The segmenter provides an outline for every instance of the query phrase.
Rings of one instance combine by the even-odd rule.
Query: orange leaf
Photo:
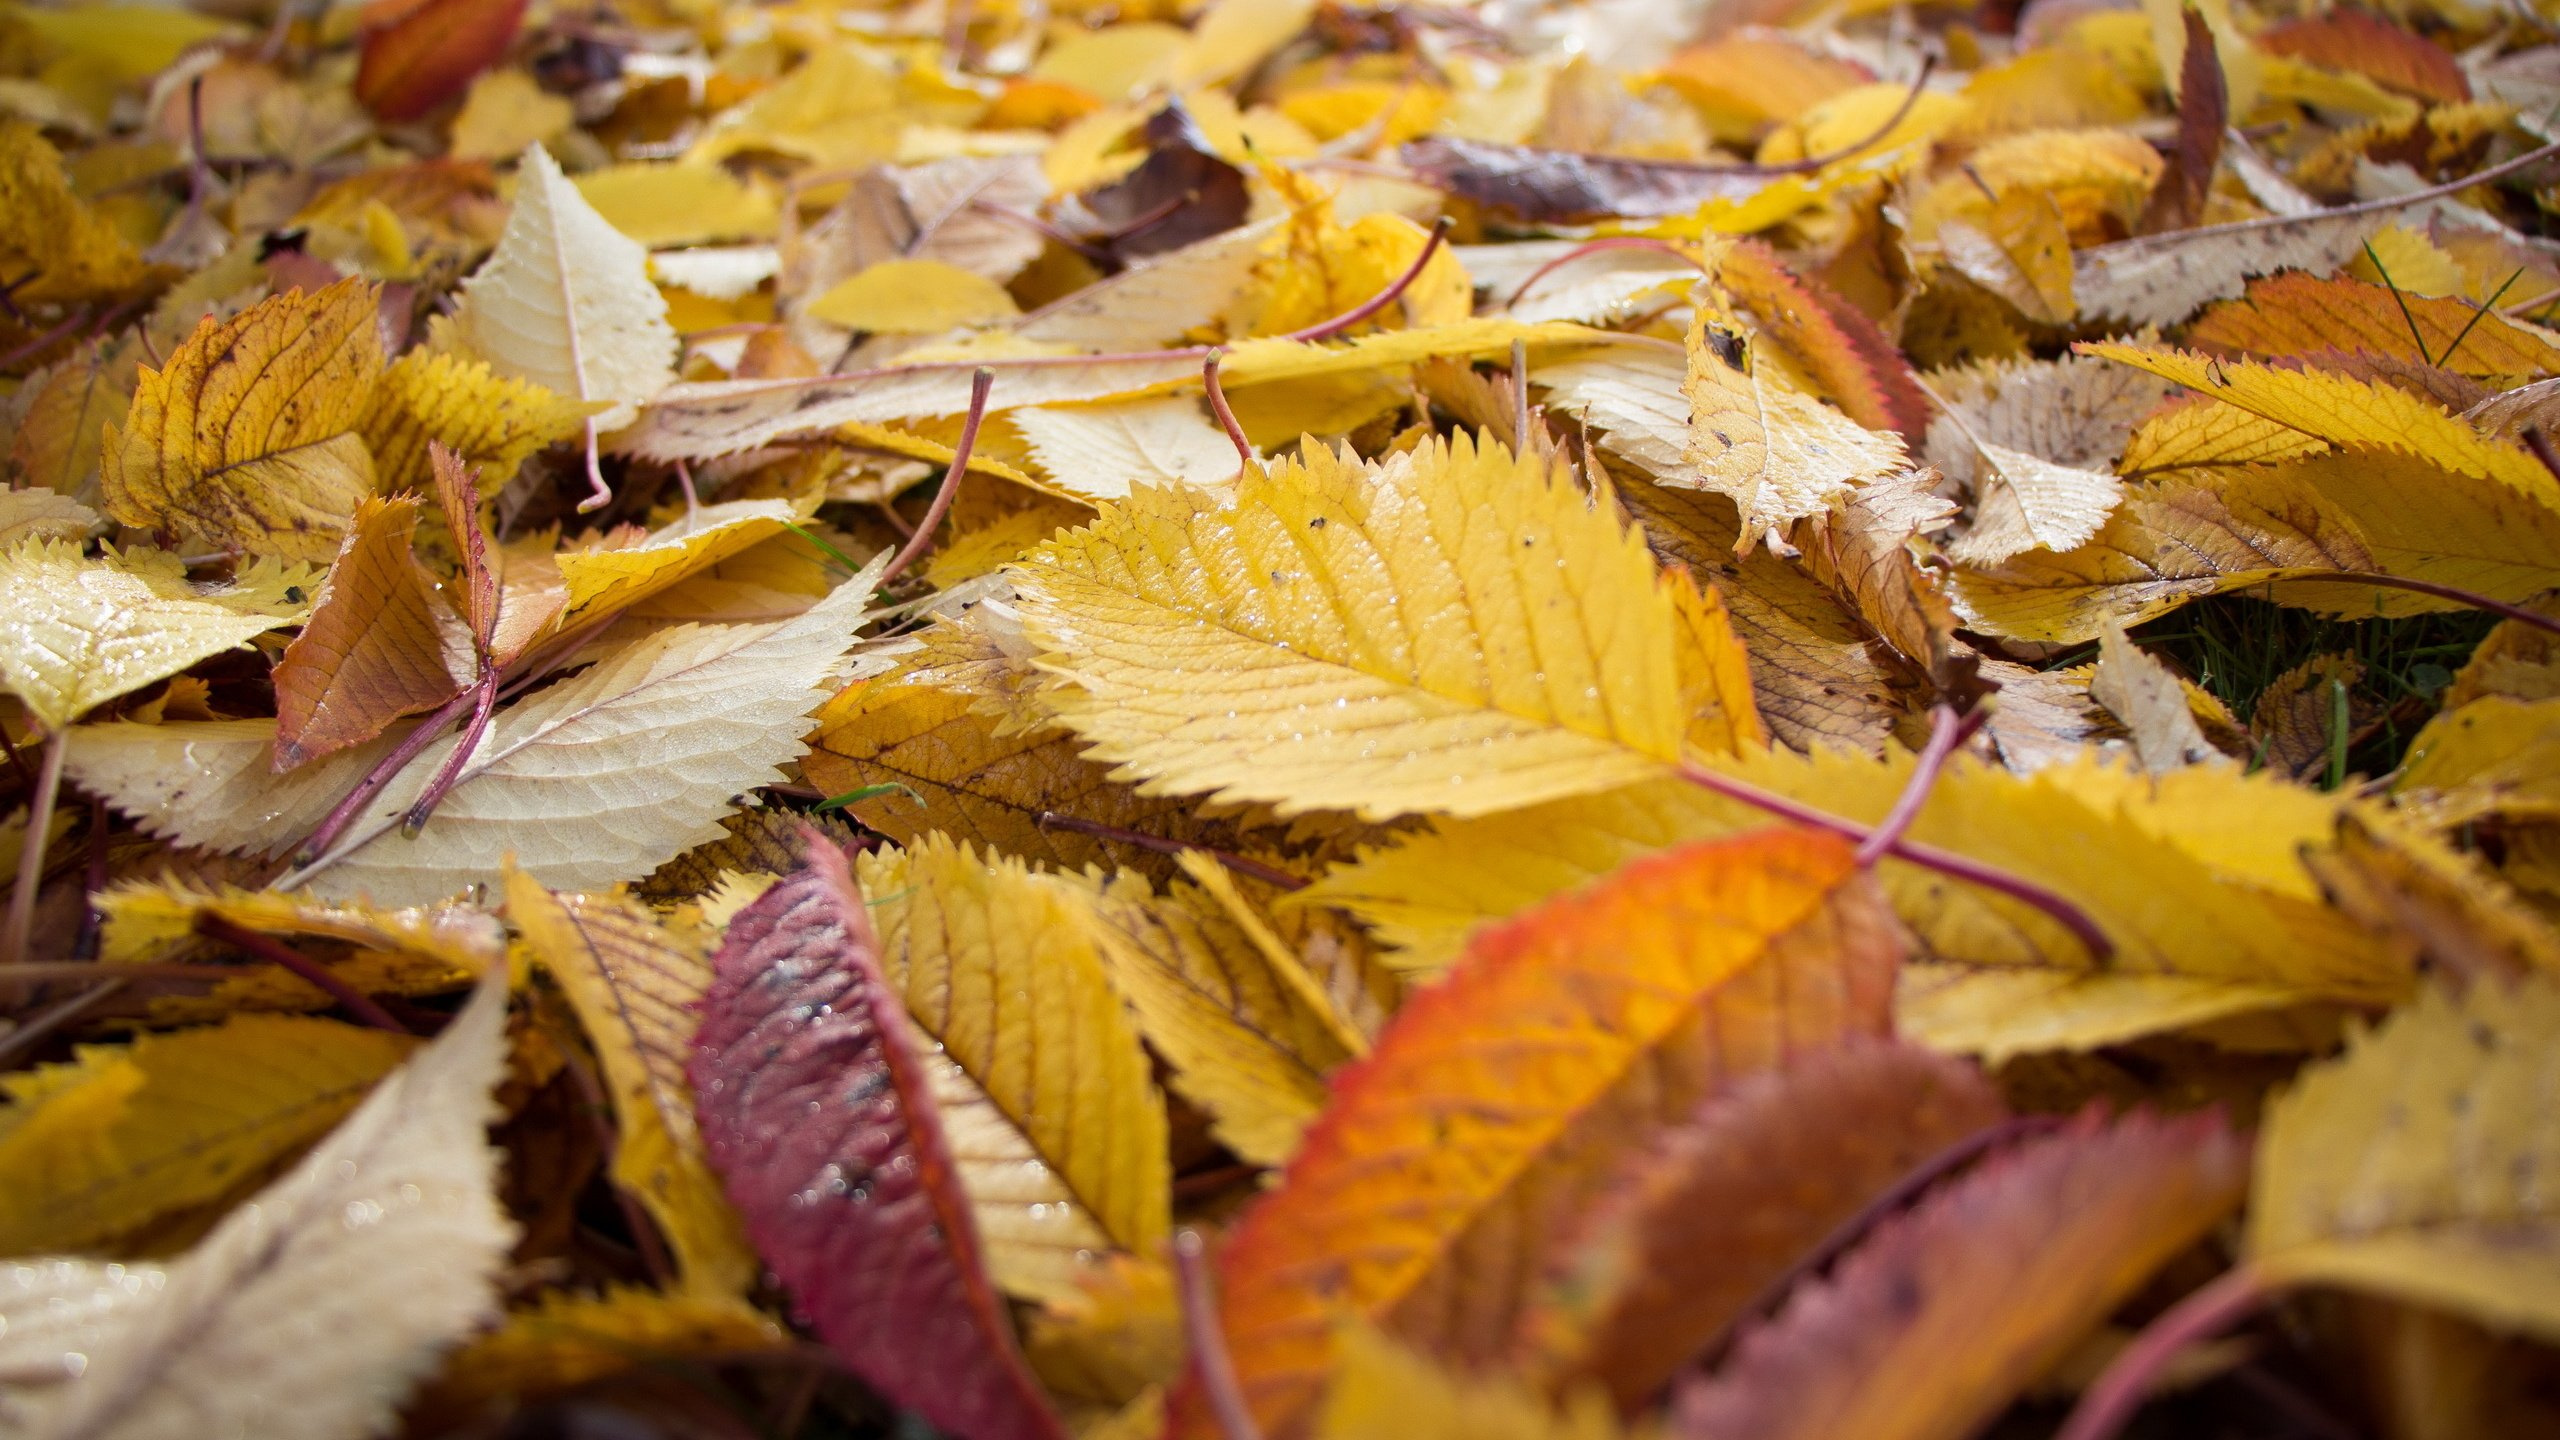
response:
[[[1980,1168],[1877,1231],[1824,1280],[1800,1288],[1777,1320],[1743,1338],[1723,1372],[1684,1390],[1675,1409],[1677,1434],[1698,1437],[1750,1436],[1755,1440],[1855,1436],[1862,1440],[1960,1440],[1974,1434],[2093,1329],[2162,1263],[2193,1243],[2238,1203],[2247,1183],[2248,1149],[2216,1113],[2166,1119],[2139,1113],[2110,1123],[2093,1108],[2058,1133],[2025,1144]]]
[[[381,119],[396,123],[418,119],[464,91],[472,79],[507,53],[523,21],[528,0],[422,0],[421,4],[392,0],[388,6],[367,7],[368,29],[364,35],[354,90],[356,98]]]
[[[1825,834],[1767,831],[1667,851],[1481,933],[1449,978],[1410,1000],[1369,1057],[1337,1074],[1332,1104],[1310,1129],[1281,1186],[1242,1219],[1221,1259],[1222,1324],[1246,1398],[1268,1435],[1300,1436],[1333,1365],[1338,1322],[1358,1316],[1441,1358],[1484,1361],[1507,1351],[1526,1275],[1543,1268],[1555,1238],[1611,1181],[1631,1148],[1726,1081],[1856,1033],[1881,1033],[1902,936],[1845,843]],[[1196,1374],[1173,1396],[1168,1434],[1180,1440],[1216,1433]]]
[[[1572,1251],[1546,1277],[1520,1331],[1522,1359],[1556,1388],[1579,1381],[1598,1381],[1629,1413],[1655,1395],[1794,1263],[1916,1165],[2006,1114],[1996,1092],[1972,1064],[1906,1044],[1857,1041],[1766,1074],[1745,1077],[1630,1167]]]
[[[2230,354],[2269,357],[2307,356],[2329,351],[2363,353],[2437,366],[2475,377],[2519,384],[2560,370],[2560,347],[2538,333],[2456,297],[2402,293],[2342,274],[2321,279],[2298,271],[2253,281],[2244,297],[2213,305],[2189,328],[2189,339],[2194,345]]]
[[[2326,14],[2277,26],[2255,39],[2258,48],[2268,53],[2298,58],[2323,67],[2362,75],[2381,85],[2429,101],[2457,104],[2472,100],[2472,91],[2458,59],[2447,49],[2399,25],[2363,11],[2339,9]]]
[[[396,718],[432,709],[458,693],[462,683],[449,668],[431,583],[410,553],[421,504],[413,495],[388,499],[366,498],[359,505],[305,628],[287,647],[273,674],[278,709],[273,764],[278,772],[376,737]]]

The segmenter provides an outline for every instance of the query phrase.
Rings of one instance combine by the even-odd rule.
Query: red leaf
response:
[[[760,1255],[790,1289],[800,1310],[846,1365],[886,1397],[964,1440],[1063,1440],[1064,1433],[1027,1370],[983,1264],[977,1236],[931,1093],[927,1059],[880,967],[878,941],[841,851],[814,834],[806,838],[806,864],[737,915],[717,956],[689,1071],[706,1150]]]
[[[2450,104],[2467,103],[2474,95],[2457,58],[2447,49],[2387,19],[2361,11],[2344,9],[2278,26],[2257,37],[2257,47],[2268,53],[2293,57],[2325,67],[2359,73],[2381,85],[2427,101]]]
[[[378,118],[396,123],[418,119],[463,92],[478,74],[503,57],[520,29],[528,0],[422,0],[422,4],[392,0],[369,7],[354,94]]]

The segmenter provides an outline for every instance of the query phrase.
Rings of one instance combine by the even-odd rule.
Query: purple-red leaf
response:
[[[883,1395],[963,1440],[1063,1440],[1064,1433],[1029,1374],[983,1265],[977,1235],[933,1099],[927,1056],[881,970],[877,938],[841,850],[812,836],[801,868],[736,916],[718,953],[689,1072],[707,1153],[759,1254],[789,1288],[802,1314],[847,1365]]]

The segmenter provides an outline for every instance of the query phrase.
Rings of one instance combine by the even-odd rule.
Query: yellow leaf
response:
[[[847,813],[903,846],[937,830],[989,850],[1069,869],[1100,861],[1136,866],[1160,875],[1167,867],[1161,858],[1076,831],[1045,827],[1038,818],[1049,811],[1175,840],[1221,845],[1232,840],[1231,827],[1200,816],[1197,803],[1182,797],[1147,796],[1109,779],[1107,767],[1082,758],[1074,736],[1049,724],[1012,728],[980,710],[972,699],[903,671],[849,688],[823,709],[803,770],[813,784],[835,796],[875,785],[903,786],[910,794],[891,792],[851,803]]]
[[[2423,235],[2400,224],[2382,227],[2365,241],[2370,253],[2359,254],[2346,268],[2347,275],[2425,297],[2456,297],[2468,290],[2467,278],[2452,257]]]
[[[478,474],[477,483],[483,498],[497,494],[527,457],[546,446],[579,434],[583,419],[609,408],[602,402],[578,402],[528,381],[503,377],[484,362],[458,355],[432,353],[423,349],[411,351],[385,369],[358,428],[372,452],[379,482],[386,492],[427,487],[433,482],[427,444],[440,441]]]
[[[496,250],[461,288],[459,306],[441,333],[506,377],[534,382],[569,400],[609,406],[591,422],[600,430],[616,430],[636,417],[638,407],[672,380],[678,341],[666,318],[666,301],[647,275],[646,249],[611,226],[578,192],[545,149],[536,144],[525,152],[515,204]]]
[[[2395,795],[2433,827],[2452,828],[2495,813],[2519,820],[2560,819],[2560,699],[2527,701],[2491,694],[2435,715],[2414,739],[2392,788]]]
[[[1017,860],[979,854],[942,836],[928,836],[909,851],[883,850],[861,856],[856,867],[879,930],[884,970],[922,1031],[939,1044],[946,1069],[936,1078],[942,1117],[997,1282],[1033,1298],[1066,1294],[1089,1258],[1114,1248],[1151,1256],[1169,1231],[1165,1115],[1148,1062],[1070,887],[1076,882],[1034,875]]]
[[[783,1348],[789,1336],[775,1321],[733,1296],[662,1292],[618,1284],[594,1295],[547,1288],[532,1305],[509,1312],[498,1328],[457,1349],[419,1400],[421,1411],[439,1416],[487,1407],[497,1409],[643,1366],[689,1364],[707,1356]]]
[[[23,543],[0,557],[0,679],[48,730],[61,730],[94,706],[142,688],[273,629],[295,623],[308,603],[280,604],[282,586],[199,587],[187,581],[180,557],[161,551],[134,551],[86,560],[74,544],[42,539]]]
[[[883,261],[841,281],[804,306],[806,315],[850,329],[892,334],[935,334],[958,327],[984,325],[1018,316],[1019,308],[1004,288],[991,279],[941,260],[900,258]]]
[[[1997,634],[2074,643],[2093,638],[2111,622],[2129,626],[2202,596],[2237,590],[2332,615],[2362,619],[2450,609],[2455,602],[2347,580],[2316,581],[2293,578],[2307,572],[2372,571],[2421,579],[2513,601],[2547,589],[2560,551],[2560,509],[2497,480],[2477,479],[2390,452],[2332,453],[2277,466],[2193,470],[2133,488],[2091,541],[2068,553],[2024,552],[1990,569],[1959,568],[1950,575],[1949,594],[1968,625]]]
[[[2138,425],[2128,440],[2120,469],[2128,476],[2187,467],[2280,462],[2320,453],[2328,448],[2324,441],[2219,399],[2195,396],[2168,406]]]
[[[1025,1355],[1044,1384],[1063,1397],[1108,1405],[1121,1405],[1177,1378],[1185,1350],[1173,1274],[1167,1266],[1120,1255],[1080,1273],[1078,1288],[1041,1306],[1024,1336]],[[1145,1433],[1152,1437],[1161,1427],[1161,1415]]]
[[[1222,1143],[1248,1162],[1269,1166],[1283,1164],[1326,1099],[1325,1074],[1367,1046],[1355,1032],[1346,1045],[1342,1024],[1320,993],[1310,1001],[1303,964],[1293,955],[1268,953],[1277,937],[1255,936],[1195,876],[1192,883],[1176,882],[1164,897],[1151,896],[1141,879],[1119,881],[1087,901],[1113,981],[1135,1009],[1142,1034],[1171,1067],[1173,1088],[1208,1114]]]
[[[610,227],[650,249],[716,241],[770,239],[780,221],[777,200],[769,188],[744,184],[716,165],[635,162],[610,166],[581,174],[574,183],[579,194]]]
[[[145,266],[133,243],[74,194],[63,173],[61,156],[32,124],[11,117],[0,121],[0,266],[12,277],[29,276],[25,284],[12,287],[12,298],[20,302],[71,301],[116,294],[133,289],[145,279]],[[98,15],[101,11],[55,12],[13,7],[10,14],[17,23],[75,22],[79,14]],[[176,14],[157,10],[104,13]]]
[[[2384,452],[2419,458],[2456,473],[2497,481],[2548,506],[2560,508],[2560,484],[2523,448],[2492,439],[2434,405],[2392,385],[2319,370],[2282,368],[2258,362],[2217,360],[2198,354],[2107,342],[2086,345],[2083,352],[2133,365],[2278,424],[2351,452]]]
[[[143,1036],[128,1047],[85,1047],[79,1062],[8,1083],[13,1102],[0,1127],[0,1253],[16,1255],[91,1248],[181,1208],[215,1201],[326,1131],[414,1047],[408,1038],[327,1020],[245,1015],[217,1027]]]
[[[95,510],[47,489],[31,488],[0,492],[0,550],[13,550],[27,540],[53,540],[80,543],[103,523]]]
[[[1688,376],[1682,388],[1692,404],[1687,458],[1696,466],[1695,485],[1731,497],[1742,512],[1741,553],[1747,553],[1767,529],[1818,513],[1860,483],[1906,468],[1909,460],[1899,439],[1864,427],[1760,368],[1738,368],[1718,353],[1715,323],[1702,312],[1690,328]]]
[[[1441,1368],[1370,1326],[1353,1326],[1342,1337],[1335,1374],[1312,1432],[1316,1440],[1616,1440],[1623,1434],[1605,1398],[1596,1390],[1576,1391],[1559,1409],[1520,1379],[1498,1375],[1462,1377]]]
[[[2494,1326],[2560,1338],[2560,1211],[2544,1178],[2560,1158],[2560,1112],[2550,1102],[2560,1068],[2560,990],[2546,977],[2511,987],[2483,979],[2458,999],[2435,986],[2351,1045],[2344,1057],[2310,1068],[2271,1108],[2260,1141],[2247,1240],[2253,1262],[2280,1280],[2346,1286],[2453,1311]]]
[[[702,1150],[685,1068],[697,1019],[693,1008],[709,985],[711,936],[661,925],[641,905],[618,895],[555,895],[511,867],[506,878],[506,910],[533,953],[562,986],[597,1054],[613,1099],[618,1128],[612,1163],[613,1180],[646,1208],[674,1253],[690,1294],[738,1298],[752,1285],[761,1267]]]
[[[2118,948],[2103,964],[2046,917],[1991,894],[1887,861],[1880,869],[1889,894],[1932,958],[1906,966],[1897,1008],[1903,1033],[1938,1047],[1993,1055],[2099,1044],[2228,1016],[2310,1003],[2389,1004],[2413,983],[2404,957],[2327,906],[2298,854],[2332,844],[2341,801],[2225,765],[2149,777],[2084,754],[2024,776],[1966,761],[1947,769],[1911,835],[2053,888],[2086,910]],[[1664,846],[1767,824],[1766,816],[1689,787],[1651,786],[1573,799],[1478,819],[1446,820],[1334,870],[1291,903],[1342,904],[1408,952],[1407,963],[1447,964],[1472,929]],[[1911,760],[1823,751],[1807,758],[1779,752],[1718,767],[1831,814],[1872,822],[1899,796]]]
[[[1086,527],[1054,539],[1013,570],[1028,630],[1069,687],[1052,696],[1058,718],[1153,791],[1272,802],[1283,815],[1330,807],[1377,819],[1427,810],[1476,815],[1644,779],[1680,757],[1683,728],[1674,607],[1637,535],[1587,503],[1561,462],[1516,458],[1492,442],[1459,439],[1372,464],[1315,449],[1242,479],[1231,506],[1193,491],[1140,490]]]
[[[559,552],[556,563],[568,589],[568,607],[562,623],[574,624],[628,607],[744,551],[806,518],[800,507],[776,500],[740,500],[705,506],[636,541]]]
[[[144,368],[124,426],[109,430],[102,457],[101,483],[107,512],[127,525],[173,532],[187,545],[318,563],[328,561],[358,501],[377,490],[371,457],[355,433],[383,362],[374,290],[361,280],[348,278],[309,296],[297,290],[260,303],[227,322],[207,317],[160,369]]]
[[[334,904],[291,893],[224,886],[199,886],[173,879],[117,885],[100,893],[96,902],[105,922],[100,959],[106,963],[141,963],[159,960],[192,940],[197,920],[211,914],[251,931],[340,942],[367,950],[399,952],[436,964],[447,976],[440,988],[456,988],[504,956],[504,932],[491,916],[465,903],[397,909],[361,904]]]
[[[575,108],[568,99],[545,92],[529,72],[512,67],[488,70],[473,82],[450,126],[449,156],[457,160],[497,160],[522,152],[527,146],[552,140],[575,120]]]
[[[140,4],[86,6],[64,11],[12,6],[11,19],[83,62],[102,66],[122,84],[146,79],[169,67],[184,51],[206,42],[242,35],[239,25],[189,11]]]

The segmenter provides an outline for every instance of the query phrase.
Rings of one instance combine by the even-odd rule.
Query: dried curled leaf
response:
[[[29,1440],[175,1440],[212,1433],[259,1434],[283,1440],[341,1440],[387,1428],[410,1386],[434,1369],[440,1353],[497,1313],[497,1275],[515,1235],[493,1192],[498,1156],[484,1135],[505,1061],[503,971],[492,971],[442,1036],[389,1078],[292,1171],[239,1208],[164,1272],[136,1276],[104,1316],[93,1307],[87,1329],[50,1330],[41,1351],[0,1379],[0,1399]],[[65,1294],[96,1294],[119,1278],[92,1270],[0,1296],[13,1339],[25,1304],[47,1310]]]
[[[469,659],[450,652],[433,584],[410,552],[420,504],[413,496],[387,501],[370,498],[360,502],[303,630],[290,642],[272,674],[278,698],[274,768],[283,770],[369,740],[401,717],[432,709],[457,694],[468,680]]]
[[[705,1145],[756,1245],[817,1331],[856,1374],[963,1440],[1056,1440],[1064,1434],[1024,1366],[1000,1301],[984,1273],[977,1233],[935,1099],[934,1057],[914,1031],[881,966],[878,942],[841,853],[821,843],[808,848],[808,867],[772,887],[734,920],[719,952],[689,1068]]]

